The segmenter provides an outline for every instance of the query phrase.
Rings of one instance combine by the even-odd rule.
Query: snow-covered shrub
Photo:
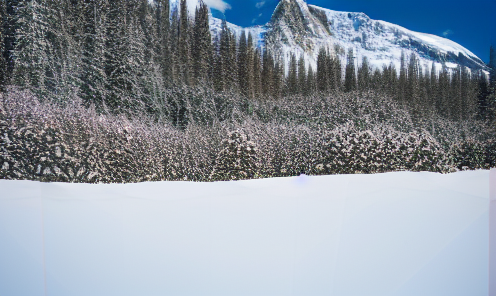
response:
[[[257,171],[257,163],[256,159],[257,155],[257,149],[252,141],[249,141],[248,137],[242,132],[237,130],[228,134],[228,138],[223,141],[222,144],[223,149],[217,155],[210,179],[214,181],[227,180],[237,180],[255,178]]]
[[[399,170],[428,171],[445,172],[449,170],[449,165],[443,149],[428,133],[422,134],[411,133],[407,134],[388,129],[381,129],[360,131],[350,125],[330,132],[327,136],[321,148],[324,154],[322,158],[315,163],[314,168],[317,174],[369,173],[375,173]]]
[[[485,162],[486,168],[496,168],[496,140],[490,140],[492,141],[487,141],[485,147]]]
[[[465,170],[469,169],[471,170],[484,168],[490,165],[488,163],[486,166],[486,148],[484,144],[478,141],[472,139],[468,139],[454,145],[451,150],[451,154],[453,159],[454,165],[460,170]]]

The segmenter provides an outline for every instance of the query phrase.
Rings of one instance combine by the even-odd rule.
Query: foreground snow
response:
[[[0,295],[120,295],[430,295],[488,295],[489,278],[489,170],[445,174],[404,172],[369,175],[309,176],[217,183],[166,182],[116,185],[66,184],[0,180]]]

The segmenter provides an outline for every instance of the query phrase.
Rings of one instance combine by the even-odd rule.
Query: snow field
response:
[[[496,171],[479,170],[447,174],[402,172],[366,175],[305,176],[215,183],[165,182],[103,185],[97,184],[42,183],[29,181],[0,181],[0,295],[292,295],[488,295],[489,279],[489,248],[489,178],[496,178]]]

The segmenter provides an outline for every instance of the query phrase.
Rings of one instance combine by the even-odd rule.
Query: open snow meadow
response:
[[[54,296],[169,295],[439,295],[461,296],[495,295],[495,250],[496,202],[494,198],[496,182],[496,170],[476,170],[449,174],[401,172],[364,175],[307,176],[223,182],[153,182],[133,184],[79,184],[0,180],[0,296],[46,295]]]

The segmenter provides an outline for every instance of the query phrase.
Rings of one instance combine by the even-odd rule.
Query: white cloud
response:
[[[211,8],[221,11],[223,14],[226,10],[231,9],[231,8],[230,4],[227,3],[222,0],[204,0],[205,4],[206,4]]]
[[[448,37],[448,36],[453,34],[455,33],[451,30],[449,29],[445,31],[444,30],[443,35],[444,37]]]
[[[256,7],[259,9],[265,5],[265,1],[261,1],[257,3],[256,2]]]

